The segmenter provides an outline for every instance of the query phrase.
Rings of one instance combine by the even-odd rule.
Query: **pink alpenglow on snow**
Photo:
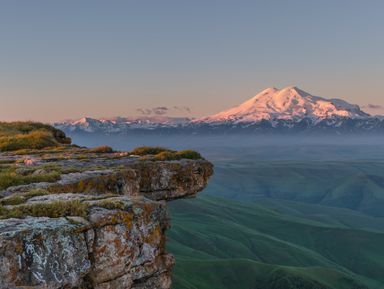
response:
[[[236,107],[226,110],[211,116],[194,120],[197,122],[221,122],[225,121],[246,122],[251,122],[263,120],[284,119],[291,119],[296,120],[305,118],[309,118],[318,120],[335,117],[364,118],[370,115],[360,109],[358,105],[350,104],[340,99],[328,99],[312,95],[294,86],[290,86],[283,89],[271,88],[267,88],[250,99]]]

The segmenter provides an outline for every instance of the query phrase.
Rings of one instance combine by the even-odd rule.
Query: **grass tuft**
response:
[[[98,147],[92,148],[88,150],[88,152],[93,153],[113,153],[114,151],[111,147],[107,146],[100,146]]]
[[[185,159],[195,159],[193,160],[203,159],[203,157],[198,152],[191,150],[176,151],[161,147],[138,147],[131,151],[130,153],[134,155],[144,156],[144,157],[153,155],[154,156],[154,160],[167,161]]]
[[[88,206],[78,200],[72,201],[57,201],[49,203],[26,204],[13,207],[8,209],[4,207],[0,208],[0,218],[4,219],[9,218],[23,218],[27,216],[40,217],[48,217],[55,218],[67,216],[74,216],[87,217],[88,211]]]
[[[163,152],[175,152],[175,151],[161,147],[140,147],[133,149],[130,153],[133,155],[145,156],[146,155],[156,155]]]

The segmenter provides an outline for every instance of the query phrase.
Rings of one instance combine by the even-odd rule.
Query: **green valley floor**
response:
[[[172,227],[168,235],[168,250],[175,254],[177,262],[174,274],[174,289],[251,289],[333,289],[384,288],[384,219],[364,215],[356,211],[288,201],[265,199],[250,203],[233,201],[204,195],[194,200],[182,200],[171,203]]]

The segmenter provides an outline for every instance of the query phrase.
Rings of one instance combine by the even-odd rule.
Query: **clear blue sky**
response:
[[[0,120],[30,119],[48,121],[85,116],[121,116],[137,114],[137,109],[161,106],[189,106],[195,116],[211,114],[244,101],[266,87],[295,85],[315,95],[340,98],[362,105],[374,104],[384,106],[384,0],[259,0],[249,1],[123,0],[61,0],[7,0],[0,3]],[[370,112],[384,113],[378,109]]]

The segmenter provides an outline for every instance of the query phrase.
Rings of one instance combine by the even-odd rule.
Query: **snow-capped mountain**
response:
[[[233,122],[237,123],[256,122],[263,120],[289,120],[298,121],[307,118],[318,121],[325,119],[337,117],[348,118],[365,118],[370,116],[361,110],[359,106],[350,104],[345,101],[338,99],[327,99],[320,97],[314,96],[296,87],[287,87],[283,89],[269,88],[264,90],[255,96],[236,107],[232,108],[208,117],[195,120],[195,122]]]
[[[76,120],[70,120],[54,123],[54,126],[68,132],[77,132],[100,133],[105,133],[109,134],[116,133],[123,133],[128,130],[133,129],[144,129],[151,130],[163,127],[175,127],[187,124],[192,120],[188,118],[160,116],[153,116],[151,117],[126,117],[104,118],[97,119],[95,118],[86,117]]]
[[[360,109],[358,105],[351,104],[341,99],[328,99],[312,95],[296,87],[287,87],[283,89],[269,88],[264,90],[240,105],[207,117],[195,119],[187,118],[176,118],[164,116],[129,117],[105,118],[98,119],[90,118],[82,118],[78,120],[67,121],[53,124],[58,128],[70,133],[132,134],[138,133],[173,134],[210,134],[251,133],[255,134],[264,133],[329,133],[334,134],[369,133],[384,133],[384,116],[372,116]]]

